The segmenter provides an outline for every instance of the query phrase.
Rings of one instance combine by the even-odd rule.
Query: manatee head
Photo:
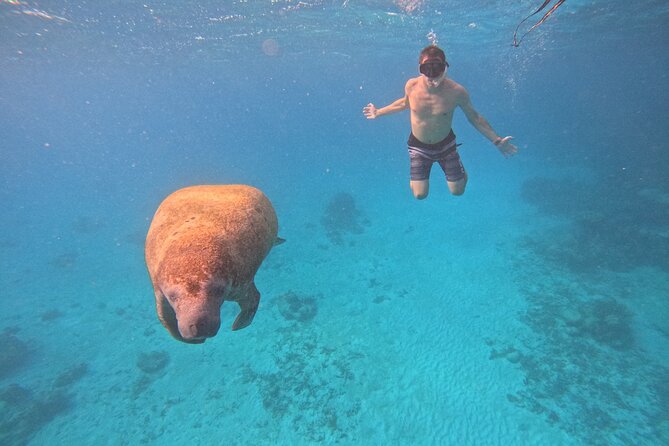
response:
[[[156,297],[162,300],[158,306],[160,320],[175,338],[188,343],[203,343],[207,338],[214,337],[217,333],[221,325],[220,308],[223,302],[223,297],[226,292],[226,285],[224,281],[211,278],[200,280],[193,278],[185,278],[185,280],[175,280],[160,284],[160,295]]]

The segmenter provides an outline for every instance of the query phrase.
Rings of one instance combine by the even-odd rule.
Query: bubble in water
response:
[[[280,46],[276,40],[271,38],[269,39],[265,39],[262,43],[261,47],[264,54],[268,56],[277,56],[280,50]]]
[[[426,35],[427,38],[430,42],[430,44],[436,46],[437,44],[437,37],[436,33],[432,30]]]

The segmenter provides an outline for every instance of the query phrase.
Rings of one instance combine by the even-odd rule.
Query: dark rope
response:
[[[523,23],[531,17],[538,13],[546,7],[552,0],[545,0],[543,4],[535,11],[531,14],[524,18],[518,25],[514,33],[514,37],[513,46],[518,47],[522,41],[525,36],[537,27],[541,25],[565,0],[558,0],[556,4],[553,5],[551,9],[547,12],[545,14],[540,21],[539,21],[534,25],[526,32],[521,36],[520,40],[517,40],[517,34],[518,30]]]

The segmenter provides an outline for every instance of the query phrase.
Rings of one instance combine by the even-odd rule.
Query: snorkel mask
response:
[[[439,78],[445,71],[449,64],[445,61],[439,58],[429,58],[419,65],[419,69],[420,73],[431,79]]]

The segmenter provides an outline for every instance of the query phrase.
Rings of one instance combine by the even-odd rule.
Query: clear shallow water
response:
[[[316,444],[666,444],[669,438],[667,373],[669,212],[667,165],[667,7],[664,2],[567,2],[517,49],[510,46],[516,23],[536,6],[534,2],[308,2],[161,4],[48,2],[16,4],[0,2],[1,286],[0,436],[6,444]],[[168,193],[192,183],[250,183],[264,190],[276,207],[285,244],[272,251],[256,276],[263,302],[252,326],[238,333],[228,331],[237,309],[224,304],[222,331],[200,347],[172,341],[158,321],[143,260],[143,239],[156,207]],[[430,199],[417,203],[410,195],[405,147],[409,117],[403,114],[368,123],[359,112],[365,103],[386,104],[400,96],[430,29],[435,31],[451,62],[450,76],[467,87],[477,108],[501,134],[513,134],[522,152],[511,160],[502,159],[457,112],[454,124],[471,182],[464,197],[450,197],[435,168]],[[342,194],[355,205],[334,213]]]

